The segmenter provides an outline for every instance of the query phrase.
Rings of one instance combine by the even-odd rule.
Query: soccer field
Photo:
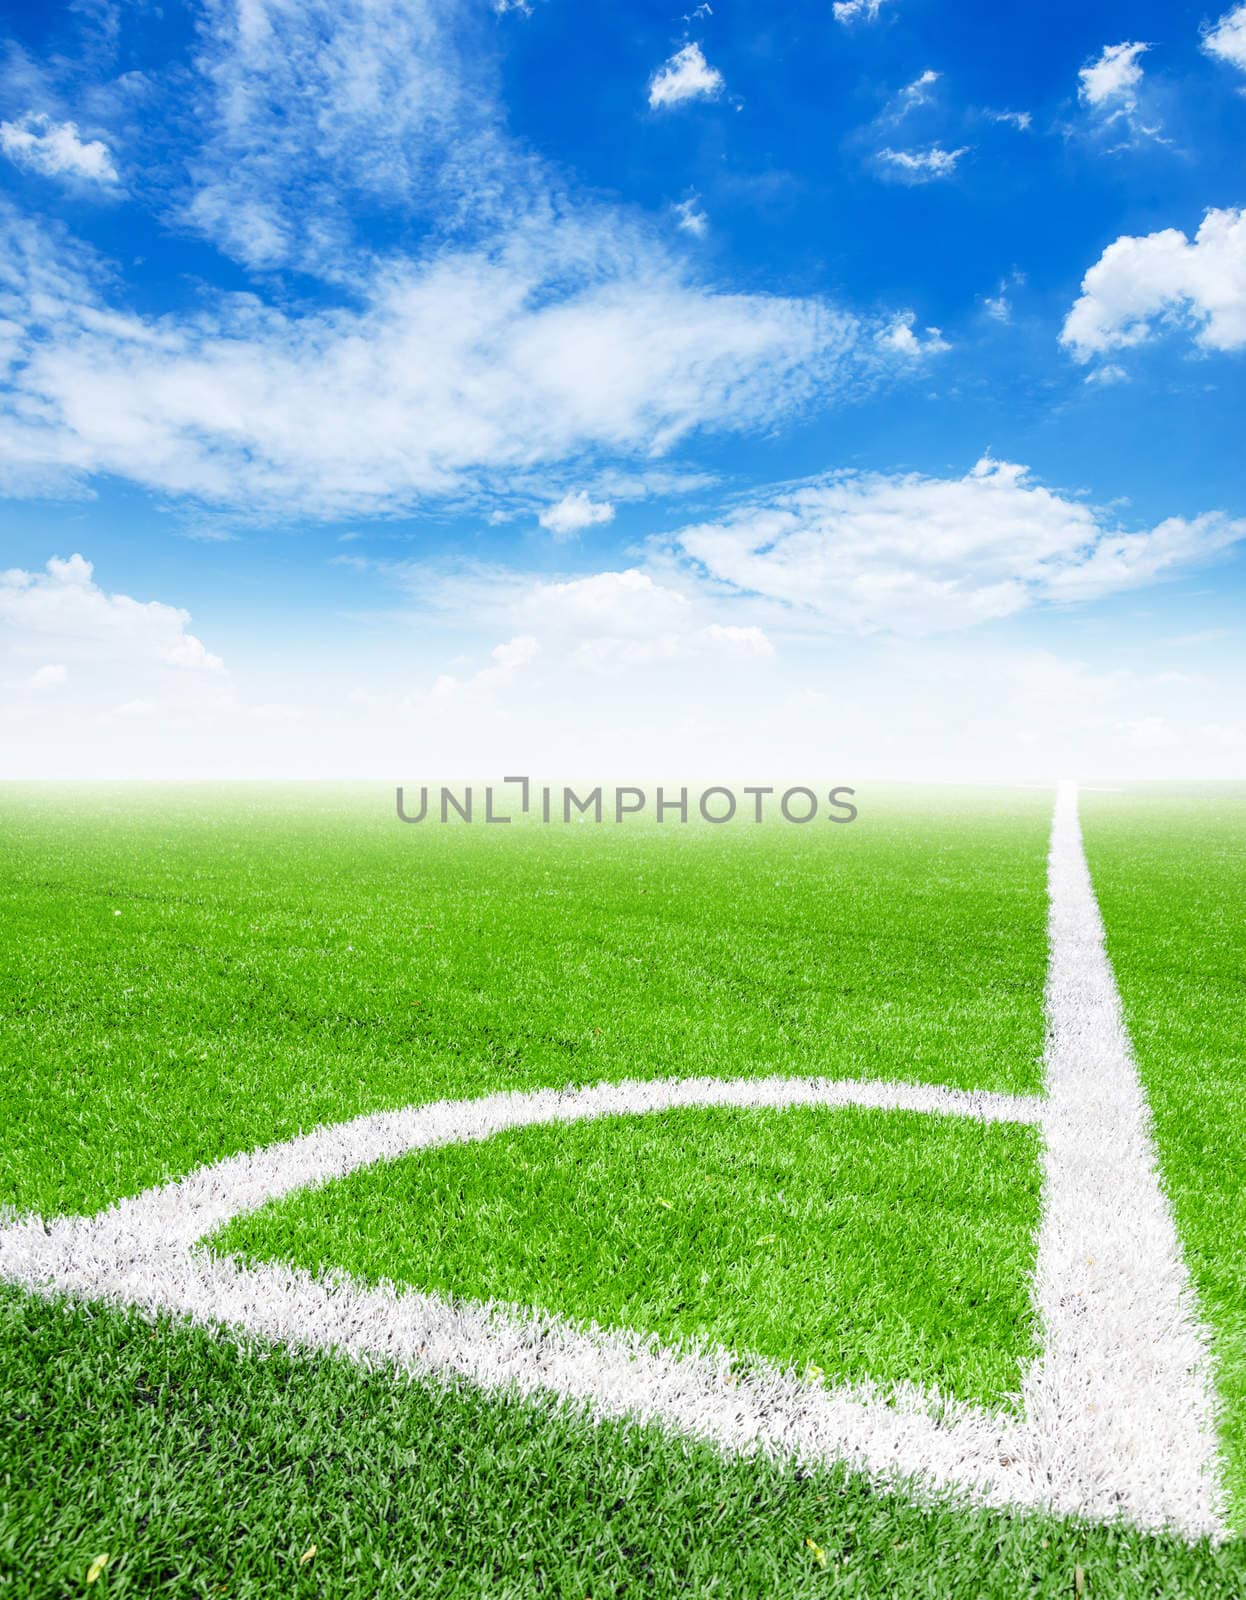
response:
[[[0,1592],[141,1594],[510,1595],[1235,1595],[1246,1582],[1246,1132],[1245,791],[1228,787],[1082,793],[1033,791],[862,789],[852,827],[398,826],[384,791],[322,787],[10,788],[4,794],[0,1289],[5,1491],[0,1527]]]

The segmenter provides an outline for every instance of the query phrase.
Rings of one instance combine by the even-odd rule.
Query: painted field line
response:
[[[889,1081],[798,1077],[722,1079],[700,1078],[609,1081],[582,1088],[500,1092],[468,1100],[444,1101],[367,1115],[198,1168],[185,1177],[116,1203],[92,1218],[59,1219],[53,1226],[79,1232],[89,1223],[99,1237],[137,1240],[157,1235],[168,1244],[189,1247],[233,1218],[298,1189],[318,1185],[368,1165],[441,1144],[487,1139],[506,1129],[611,1115],[630,1116],[676,1109],[720,1106],[759,1109],[801,1106],[858,1107],[963,1116],[994,1122],[1038,1123],[1043,1107],[1038,1098]],[[0,1231],[0,1275],[5,1271],[4,1240],[11,1229]]]
[[[1200,1324],[1172,1213],[1160,1181],[1148,1107],[1131,1050],[1083,847],[1075,785],[1062,782],[1057,793],[1049,860],[1050,936],[1047,1012],[1044,1215],[1037,1250],[1035,1304],[1043,1325],[1042,1354],[1023,1384],[1024,1412],[1036,1446],[1035,1469],[1053,1485],[1053,1505],[1110,1514],[1113,1506],[1144,1527],[1171,1524],[1195,1533],[1224,1531],[1209,1339]]]
[[[1209,1364],[1169,1211],[1158,1180],[1146,1106],[1128,1047],[1077,824],[1075,790],[1062,786],[1056,807],[1049,864],[1051,918],[1046,1101],[909,1084],[791,1078],[658,1080],[495,1095],[372,1115],[210,1165],[86,1218],[21,1218],[0,1228],[0,1276],[34,1290],[183,1315],[205,1326],[443,1378],[463,1378],[498,1393],[551,1397],[587,1407],[593,1415],[651,1421],[737,1452],[761,1452],[817,1464],[846,1461],[886,1486],[902,1480],[919,1493],[953,1489],[973,1504],[1036,1507],[1197,1535],[1222,1533]],[[461,1304],[434,1294],[361,1284],[339,1273],[321,1279],[279,1263],[250,1266],[196,1246],[230,1218],[381,1159],[536,1124],[700,1106],[778,1107],[851,1105],[1042,1124],[1046,1137],[1044,1203],[1034,1287],[1044,1349],[1024,1377],[1018,1416],[970,1406],[917,1387],[808,1384],[795,1373],[711,1346],[664,1348],[657,1339],[495,1305]]]
[[[589,1326],[500,1305],[462,1304],[436,1294],[364,1285],[340,1274],[321,1279],[281,1264],[248,1265],[194,1246],[226,1221],[278,1197],[375,1162],[446,1143],[485,1139],[504,1129],[692,1107],[858,1106],[1032,1124],[1042,1115],[1036,1099],[899,1083],[799,1078],[701,1079],[599,1084],[587,1089],[500,1094],[368,1116],[199,1170],[86,1218],[26,1218],[0,1231],[0,1275],[34,1290],[185,1316],[198,1324],[309,1349],[334,1350],[366,1362],[384,1361],[413,1373],[466,1379],[488,1390],[561,1399],[586,1406],[594,1416],[653,1421],[735,1452],[796,1456],[815,1465],[847,1460],[879,1481],[920,1477],[927,1488],[956,1489],[986,1503],[999,1499],[999,1472],[1014,1480],[1006,1500],[1036,1500],[1013,1419],[918,1387],[810,1384],[796,1373],[710,1345],[665,1348],[654,1336]]]

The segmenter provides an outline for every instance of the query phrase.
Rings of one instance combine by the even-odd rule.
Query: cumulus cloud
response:
[[[1246,524],[1215,512],[1189,520],[1175,517],[1150,530],[1123,532],[1090,506],[1036,484],[1024,467],[984,458],[962,478],[942,479],[917,475],[841,474],[804,483],[746,503],[722,520],[683,528],[661,544],[668,558],[693,565],[706,582],[777,604],[791,615],[817,616],[838,629],[919,634],[962,628],[1010,616],[1043,602],[1085,600],[1145,584],[1246,539]]]
[[[499,644],[492,649],[488,665],[465,679],[451,674],[438,675],[430,691],[433,697],[442,699],[488,694],[510,684],[524,669],[532,664],[541,653],[539,641],[529,636],[520,636]]]
[[[1208,210],[1193,241],[1177,228],[1142,236],[1123,236],[1110,245],[1082,280],[1082,292],[1065,321],[1060,338],[1079,360],[1087,361],[1104,353],[1140,345],[1162,328],[1184,327],[1192,331],[1197,344],[1206,350],[1231,351],[1246,347],[1246,212],[1237,209]]]
[[[200,639],[187,631],[189,612],[157,601],[140,602],[126,595],[105,591],[94,580],[93,565],[77,553],[66,559],[52,557],[42,573],[13,568],[0,574],[0,627],[11,650],[19,654],[44,653],[51,642],[74,648],[74,658],[95,666],[116,662],[171,668],[194,674],[221,674],[224,669],[221,659],[207,650]],[[63,683],[69,673],[64,663],[39,669],[45,675],[35,687]]]
[[[1148,42],[1127,41],[1105,48],[1096,60],[1085,65],[1079,72],[1079,99],[1088,112],[1090,130],[1100,138],[1110,132],[1118,137],[1113,149],[1128,149],[1150,139],[1164,143],[1161,124],[1155,115],[1145,116],[1142,104],[1145,86],[1141,57],[1152,48]]]
[[[1206,52],[1246,72],[1246,4],[1240,4],[1224,14],[1204,36],[1203,47]]]
[[[950,347],[942,337],[940,328],[928,326],[924,331],[924,337],[915,332],[916,313],[909,310],[899,314],[876,335],[878,342],[890,351],[909,359],[945,351]]]
[[[1131,112],[1137,108],[1137,92],[1143,78],[1143,70],[1140,61],[1141,56],[1152,47],[1146,42],[1124,42],[1104,48],[1099,58],[1079,70],[1079,97],[1086,105],[1109,116]]]
[[[48,176],[81,180],[103,185],[113,185],[119,180],[107,145],[99,139],[82,140],[74,121],[54,122],[47,115],[31,112],[15,122],[0,122],[0,150],[15,162]]]
[[[594,634],[642,637],[668,631],[683,631],[692,620],[692,603],[680,591],[659,584],[648,574],[635,568],[622,571],[609,571],[564,581],[535,583],[518,601],[521,614],[548,628]]]
[[[575,665],[601,671],[696,659],[719,658],[743,662],[770,658],[775,650],[760,626],[706,621],[703,607],[679,591],[656,581],[650,574],[634,568],[560,582],[536,584],[521,600],[521,612],[559,639]]]
[[[504,575],[505,599],[498,590],[499,575],[485,575],[481,595],[486,626],[508,621],[527,631],[492,649],[487,665],[470,675],[440,674],[433,684],[432,697],[501,704],[514,680],[523,672],[526,692],[540,697],[584,670],[610,677],[674,663],[741,666],[773,658],[775,648],[759,625],[712,620],[704,603],[660,582],[647,572],[634,568],[554,581],[534,581],[515,572]]]
[[[677,51],[653,74],[648,87],[648,102],[651,108],[658,109],[679,105],[694,99],[716,97],[725,86],[722,74],[708,64],[699,43],[690,42]]]
[[[606,502],[594,502],[585,490],[569,492],[559,501],[540,513],[539,524],[552,533],[556,539],[569,539],[586,527],[611,522],[615,515],[615,506]]]
[[[952,176],[959,161],[968,151],[968,145],[951,150],[935,144],[923,149],[900,149],[885,147],[877,152],[877,159],[891,176],[909,183],[925,183]]]

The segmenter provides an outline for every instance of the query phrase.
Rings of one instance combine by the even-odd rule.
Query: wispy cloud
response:
[[[776,604],[793,616],[815,616],[838,630],[919,634],[962,629],[1048,603],[1093,599],[1150,583],[1246,540],[1246,522],[1215,512],[1189,519],[1173,517],[1151,529],[1125,531],[1093,507],[1036,483],[1024,467],[985,458],[962,478],[942,479],[918,475],[838,474],[752,497],[723,519],[683,528],[657,545],[675,563],[691,562],[714,586]]]
[[[1203,47],[1209,54],[1246,72],[1246,4],[1239,4],[1224,14],[1213,27],[1204,34]]]
[[[887,146],[878,151],[876,158],[885,172],[901,181],[916,184],[936,181],[952,176],[960,160],[969,150],[968,145],[950,150],[936,144],[922,149],[898,149]]]
[[[435,498],[472,499],[504,485],[539,498],[638,461],[652,463],[699,429],[758,430],[886,369],[874,326],[817,299],[734,293],[703,286],[660,222],[568,192],[563,178],[507,136],[471,17],[455,32],[433,1],[255,0],[240,9],[221,2],[208,10],[191,102],[205,132],[178,215],[259,275],[247,294],[201,292],[197,309],[135,314],[115,287],[121,275],[58,232],[0,211],[0,339],[17,375],[0,426],[4,482],[14,491],[114,474],[186,501],[267,517],[396,511]],[[690,45],[655,78],[662,105],[714,90],[721,80]],[[369,248],[356,237],[357,214],[390,218],[385,237],[416,242]],[[329,294],[293,300],[284,272],[311,272],[330,284]],[[697,235],[704,218],[691,199],[679,214],[683,230]]]
[[[939,82],[940,74],[932,69],[926,69],[918,77],[903,88],[897,97],[892,109],[892,113],[897,121],[912,111],[930,104],[933,97],[935,85]]]
[[[679,202],[674,208],[679,228],[697,238],[704,238],[708,231],[708,217],[699,204],[699,196],[693,195]]]
[[[495,250],[444,250],[422,261],[389,265],[360,308],[289,313],[245,299],[197,317],[150,319],[119,313],[99,299],[85,271],[46,240],[31,242],[25,272],[0,274],[0,308],[11,329],[18,401],[0,421],[3,457],[26,475],[113,473],[161,490],[262,514],[332,515],[397,509],[430,497],[483,491],[496,474],[509,477],[586,458],[653,458],[701,427],[754,430],[860,377],[873,361],[867,331],[854,319],[815,301],[704,291],[646,235],[618,225],[515,233]],[[38,280],[57,285],[55,298],[36,292]]]
[[[837,22],[848,25],[860,22],[872,22],[877,21],[887,0],[834,0],[832,11]]]
[[[982,302],[983,311],[990,319],[1002,323],[1011,322],[1013,309],[1010,297],[1011,290],[1025,285],[1025,274],[1015,270],[1000,279],[998,287],[994,295],[984,296]]]

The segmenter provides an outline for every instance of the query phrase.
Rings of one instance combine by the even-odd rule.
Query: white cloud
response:
[[[43,573],[12,569],[0,574],[0,628],[11,649],[20,654],[44,653],[50,640],[74,648],[73,659],[94,665],[118,662],[151,667],[168,667],[198,674],[221,674],[224,663],[187,630],[188,612],[158,601],[140,602],[123,594],[105,592],[94,581],[92,564],[77,553],[67,559],[50,558]],[[63,664],[40,670],[62,675],[45,681],[64,682],[69,672]]]
[[[990,120],[996,123],[1010,126],[1019,131],[1028,131],[1032,125],[1032,115],[1029,111],[1019,112],[1006,110],[1004,111],[990,111],[986,113]]]
[[[519,602],[519,612],[561,643],[561,653],[579,667],[605,672],[684,661],[716,659],[744,663],[772,658],[773,646],[759,625],[707,622],[705,608],[679,591],[656,581],[651,575],[635,568],[617,572],[610,571],[557,583],[538,583]]]
[[[635,568],[619,572],[609,571],[560,582],[534,584],[518,601],[520,615],[543,627],[582,634],[645,637],[666,632],[682,632],[692,625],[694,614],[691,602],[678,590],[658,584],[650,575]]]
[[[1192,519],[1172,518],[1150,530],[1130,533],[1113,526],[1091,507],[1035,484],[1025,468],[985,458],[961,479],[938,479],[918,475],[846,474],[811,481],[748,503],[721,521],[686,527],[661,543],[669,559],[693,562],[706,581],[777,604],[793,616],[816,615],[839,630],[886,630],[914,634],[959,629],[1010,616],[1042,602],[1090,599],[1148,583],[1169,572],[1203,560],[1246,538],[1246,523],[1213,513]]]
[[[99,139],[82,141],[74,121],[55,123],[47,115],[30,112],[16,122],[0,122],[0,149],[14,161],[49,176],[79,179],[106,185],[115,184],[119,178],[107,146]]]
[[[1210,54],[1246,72],[1246,4],[1239,4],[1221,17],[1212,29],[1203,36],[1203,48]]]
[[[1023,286],[1025,282],[1024,274],[1015,270],[1002,277],[995,295],[982,297],[983,312],[993,320],[1006,324],[1011,321],[1013,307],[1008,293],[1013,289]]]
[[[1111,386],[1128,381],[1129,375],[1125,368],[1115,363],[1107,363],[1088,372],[1084,380],[1087,385],[1098,386]]]
[[[967,145],[950,151],[937,144],[924,149],[907,150],[885,147],[877,152],[877,158],[892,175],[910,183],[923,183],[949,177],[953,174],[960,159],[969,150]]]
[[[1179,229],[1168,229],[1145,236],[1123,236],[1110,245],[1083,279],[1081,295],[1066,318],[1060,339],[1084,362],[1104,352],[1136,346],[1153,337],[1159,327],[1183,326],[1193,330],[1196,343],[1206,350],[1231,351],[1246,347],[1246,210],[1208,210],[1192,243]]]
[[[708,230],[708,217],[698,204],[699,197],[694,195],[679,202],[674,208],[677,218],[677,225],[680,229],[689,233],[698,238],[704,237]]]
[[[185,95],[203,138],[178,215],[256,271],[312,271],[334,286],[328,300],[291,295],[286,279],[260,277],[246,293],[202,291],[164,315],[134,314],[114,289],[122,270],[0,205],[0,361],[10,373],[0,414],[0,490],[76,493],[97,473],[119,477],[180,500],[183,508],[276,518],[398,512],[440,497],[462,503],[499,492],[537,500],[636,462],[651,464],[699,429],[758,431],[885,371],[887,350],[868,325],[817,299],[730,293],[705,285],[659,221],[568,191],[565,177],[508,137],[478,19],[434,0],[211,0]],[[372,235],[418,242],[381,253],[355,235],[357,217],[397,219]]]
[[[31,689],[42,690],[56,688],[65,684],[68,678],[68,669],[63,663],[42,665],[32,673],[26,681]]]
[[[914,331],[915,313],[909,310],[899,314],[877,334],[877,339],[880,344],[902,357],[909,359],[945,351],[951,347],[942,337],[940,328],[927,326],[924,339]]]
[[[186,86],[202,135],[183,209],[185,220],[251,268],[292,264],[337,280],[370,273],[374,253],[358,240],[355,216],[361,196],[403,212],[445,218],[456,210],[496,216],[524,214],[523,159],[501,132],[486,53],[453,8],[423,0],[208,0],[201,21],[196,61],[200,76]]]
[[[835,19],[841,23],[848,24],[863,21],[872,22],[877,20],[886,0],[834,0],[832,9]]]
[[[8,265],[0,253],[0,317],[11,338],[13,399],[0,422],[0,455],[25,475],[112,473],[163,491],[262,514],[329,516],[410,506],[425,498],[477,491],[495,481],[522,488],[524,473],[590,456],[655,458],[697,428],[763,428],[872,365],[861,325],[819,302],[702,290],[646,234],[615,218],[504,235],[492,249],[446,250],[419,262],[391,264],[369,288],[363,306],[296,313],[239,297],[202,316],[143,319],[111,310],[88,281],[93,270],[12,224]]]
[[[914,80],[902,89],[895,103],[894,115],[897,120],[911,111],[931,103],[933,86],[939,81],[940,73],[931,69],[926,69]]]
[[[541,513],[538,520],[541,526],[551,532],[558,539],[569,539],[586,527],[611,522],[615,515],[615,508],[611,503],[593,501],[585,490],[566,493],[561,500]]]
[[[699,43],[691,42],[675,53],[653,74],[648,87],[648,102],[651,108],[658,109],[681,104],[694,99],[716,97],[724,87],[722,73],[708,65]]]
[[[1105,47],[1097,60],[1084,66],[1079,72],[1079,98],[1090,107],[1106,115],[1114,116],[1134,111],[1137,106],[1137,90],[1144,76],[1139,59],[1151,46],[1144,42],[1123,42]]]
[[[494,646],[490,654],[490,664],[464,680],[449,674],[442,674],[434,682],[431,693],[437,699],[458,698],[464,695],[488,697],[491,693],[508,685],[538,658],[541,652],[540,642],[529,636],[520,636]]]

